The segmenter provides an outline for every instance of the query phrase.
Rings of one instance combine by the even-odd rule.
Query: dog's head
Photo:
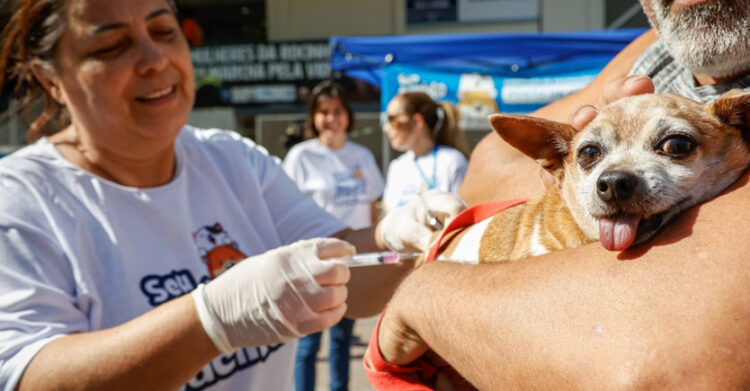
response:
[[[714,103],[706,106],[675,95],[641,95],[620,99],[602,109],[594,120],[578,133],[571,125],[526,116],[494,115],[489,118],[492,126],[501,137],[525,154],[535,159],[558,179],[562,197],[584,232],[593,239],[598,239],[608,250],[619,251],[649,239],[680,211],[715,196],[736,180],[749,164],[750,158],[747,142],[750,138],[750,94],[734,90],[725,94]]]

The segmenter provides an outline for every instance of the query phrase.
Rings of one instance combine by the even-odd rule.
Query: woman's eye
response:
[[[595,164],[601,157],[601,151],[598,147],[594,146],[585,146],[579,150],[578,155],[579,164],[584,168],[588,168]]]
[[[154,31],[153,34],[158,36],[165,37],[169,37],[173,35],[174,34],[174,30],[172,29],[161,29]]]
[[[671,156],[677,157],[686,155],[693,151],[696,145],[694,141],[688,137],[682,136],[670,136],[664,140],[659,144],[658,151],[666,155]]]
[[[120,48],[124,46],[124,42],[118,42],[118,43],[101,48],[102,49],[95,50],[93,54],[98,56],[101,55],[105,55],[113,53],[120,49]]]

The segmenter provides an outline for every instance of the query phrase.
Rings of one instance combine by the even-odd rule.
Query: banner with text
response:
[[[578,91],[594,79],[606,63],[602,62],[589,68],[560,74],[549,73],[524,77],[518,76],[482,74],[470,71],[460,72],[433,69],[425,66],[393,65],[383,68],[381,107],[385,108],[393,96],[408,91],[422,91],[437,101],[447,101],[456,105],[459,115],[459,127],[466,130],[490,129],[487,116],[494,113],[528,113],[569,94]]]
[[[328,41],[302,41],[213,46],[204,46],[191,49],[191,55],[195,72],[196,86],[196,106],[239,105],[249,105],[279,103],[299,103],[305,101],[310,90],[316,83],[329,77],[330,73],[330,47]]]

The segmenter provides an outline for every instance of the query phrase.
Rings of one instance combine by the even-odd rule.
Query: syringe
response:
[[[412,259],[422,255],[421,253],[415,253],[391,251],[379,252],[363,253],[348,257],[332,259],[331,261],[339,262],[350,267],[354,267],[378,265],[396,264],[403,260]]]

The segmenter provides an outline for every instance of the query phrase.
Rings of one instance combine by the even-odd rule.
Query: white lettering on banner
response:
[[[595,77],[595,75],[584,75],[580,76],[545,78],[537,78],[523,79],[519,78],[511,79],[505,79],[501,91],[501,95],[503,103],[508,104],[542,104],[551,102],[568,95],[581,89],[591,82]]]
[[[274,80],[288,81],[293,80],[299,80],[304,79],[304,72],[302,64],[299,62],[290,63],[284,62],[278,62],[276,63],[271,63],[267,64],[267,75],[269,79]]]
[[[205,68],[196,68],[195,73],[198,77],[209,75],[215,76],[226,82],[249,81],[261,81],[267,79],[267,73],[265,64],[259,63],[253,63],[255,64],[237,65],[213,66]]]
[[[259,61],[276,61],[278,56],[277,55],[277,50],[275,45],[271,44],[258,44],[256,47],[257,53],[257,57]]]
[[[279,44],[279,59],[287,61],[294,61],[327,60],[330,56],[330,48],[328,44],[322,43],[308,43],[304,44]]]
[[[282,84],[280,85],[266,85],[244,86],[234,86],[230,88],[230,100],[233,104],[256,103],[285,102],[295,102],[297,95],[296,87],[292,84]]]
[[[436,81],[422,82],[419,74],[398,74],[397,79],[399,83],[397,94],[416,91],[423,92],[430,96],[433,100],[442,100],[447,95],[448,89],[445,83]]]
[[[324,79],[329,77],[331,70],[329,62],[313,62],[305,64],[305,69],[306,75],[308,79]]]
[[[310,63],[294,62],[290,63],[284,62],[275,62],[266,64],[262,63],[220,65],[216,66],[202,67],[196,67],[195,72],[196,76],[201,77],[209,75],[213,75],[224,82],[243,82],[266,81],[292,81],[310,79],[325,79],[330,73],[330,64],[326,62],[318,62]]]
[[[401,73],[397,75],[397,78],[399,85],[414,84],[419,83],[420,81],[420,75],[418,74],[401,74]]]
[[[220,63],[244,63],[257,61],[253,45],[227,45],[229,46],[211,47],[200,47],[191,49],[191,58],[195,66],[205,66]]]

